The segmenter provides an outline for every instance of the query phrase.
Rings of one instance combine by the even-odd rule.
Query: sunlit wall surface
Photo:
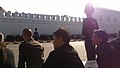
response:
[[[23,29],[26,28],[30,28],[34,31],[35,28],[39,28],[38,29],[39,34],[51,34],[57,29],[61,27],[67,27],[68,29],[71,33],[72,34],[81,34],[82,30],[82,23],[83,25],[82,21],[84,18],[77,17],[73,17],[68,15],[61,15],[63,16],[57,15],[51,15],[37,14],[23,13],[25,12],[21,13],[17,12],[13,12],[7,11],[9,12],[1,12],[0,15],[0,31],[6,35],[11,34],[9,35],[15,34],[13,35],[17,34],[21,34]],[[120,12],[112,10],[101,8],[96,8],[96,10],[94,14],[93,15],[94,18],[96,18],[100,27],[100,28],[105,30],[109,33],[117,33],[120,29]]]

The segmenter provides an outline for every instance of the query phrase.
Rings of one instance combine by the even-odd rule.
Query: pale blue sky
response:
[[[98,6],[96,7],[101,7],[111,9],[120,11],[120,5],[119,0],[0,0],[0,6],[4,8],[6,11],[10,11],[9,10],[13,12],[18,11],[20,13],[24,12],[27,13],[31,13],[42,14],[57,15],[67,15],[72,16],[81,17],[85,16],[84,12],[84,8],[86,3],[91,2],[95,7]]]

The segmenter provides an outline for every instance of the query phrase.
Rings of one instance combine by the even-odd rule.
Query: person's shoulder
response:
[[[67,51],[63,53],[64,55],[63,56],[69,61],[74,61],[72,60],[76,61],[80,60],[78,53],[70,44],[70,46],[68,50],[65,50]]]
[[[87,17],[89,18],[84,18],[83,21],[85,22],[89,22],[87,21],[91,22],[89,21],[93,22],[91,21],[97,22],[97,20],[96,19],[92,17]]]
[[[12,56],[14,56],[14,54],[12,50],[7,48],[7,53],[11,55]]]
[[[35,40],[33,40],[32,43],[33,45],[37,45],[41,46],[43,45],[39,42]]]
[[[88,20],[88,18],[84,18],[83,21],[84,22]]]
[[[29,47],[35,49],[33,48],[38,49],[44,50],[44,48],[41,43],[35,40],[32,40],[27,43],[29,43],[27,47]]]
[[[119,37],[115,39],[115,43],[116,42],[120,43],[120,37]]]
[[[12,52],[13,52],[11,49],[7,48],[6,47],[7,51]]]
[[[67,53],[69,55],[77,54],[77,51],[70,45],[69,44],[66,48],[64,53]]]
[[[74,54],[78,54],[78,53],[71,45],[71,52],[69,53]]]
[[[120,43],[120,38],[115,38],[109,41],[107,42],[110,44]]]
[[[95,23],[97,23],[97,20],[95,18],[91,17],[88,19]]]
[[[24,46],[26,43],[27,42],[22,41],[19,46],[20,47]]]

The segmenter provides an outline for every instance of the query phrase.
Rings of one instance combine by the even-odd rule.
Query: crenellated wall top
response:
[[[68,21],[73,22],[81,22],[81,18],[79,17],[73,17],[66,15],[58,16],[60,15],[50,15],[38,14],[24,13],[25,12],[21,13],[18,13],[17,11],[13,13],[10,11],[6,12],[1,12],[0,14],[0,18],[6,18],[19,19],[26,19],[31,20],[29,19],[34,20],[42,20],[55,21],[59,21],[70,22]]]

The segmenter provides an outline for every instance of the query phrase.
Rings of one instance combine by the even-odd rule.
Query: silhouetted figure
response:
[[[116,66],[119,64],[115,61],[117,61],[117,55],[116,57],[117,53],[114,49],[115,48],[113,48],[107,43],[108,39],[108,37],[107,33],[103,30],[99,29],[100,30],[95,30],[92,38],[92,43],[98,46],[96,48],[96,52],[97,58],[98,68],[120,68]]]
[[[37,42],[39,38],[39,35],[37,31],[37,28],[35,28],[35,32],[33,33],[33,37]]]
[[[15,68],[14,54],[12,50],[11,50],[6,47],[7,45],[4,41],[4,36],[1,32],[0,35],[0,68]]]
[[[23,33],[22,37],[23,35],[24,42],[22,42],[19,46],[19,57],[18,68],[25,68],[25,66],[28,68],[41,68],[42,63],[43,65],[44,59],[44,53],[43,55],[44,49],[40,43],[36,41],[32,38],[32,33],[31,29],[27,28],[29,29],[24,29],[22,35]],[[25,64],[26,61],[26,66]]]
[[[113,46],[116,50],[118,53],[116,56],[117,56],[117,61],[115,62],[118,62],[118,68],[120,68],[120,30],[118,33],[118,37],[113,39],[110,41],[109,40],[109,45]]]
[[[112,39],[109,43],[118,50],[119,54],[120,52],[120,32],[119,30],[117,38]]]
[[[96,64],[95,55],[95,47],[92,43],[91,37],[92,39],[93,32],[95,29],[99,29],[98,24],[96,19],[92,18],[92,15],[95,10],[94,9],[94,8],[92,4],[87,4],[85,8],[85,13],[87,16],[88,17],[83,20],[82,37],[83,35],[85,42],[85,46],[87,57],[87,62],[85,66],[87,67],[85,68],[89,68],[89,64],[91,68],[92,67],[96,67],[95,68],[98,66],[94,66],[93,63],[95,62]],[[93,64],[90,64],[91,63]]]
[[[51,52],[50,53],[47,59],[43,65],[42,68],[84,68],[84,66],[81,60],[78,55],[77,51],[69,44],[70,40],[70,37],[68,32],[65,28],[61,28],[59,29],[55,32],[53,33],[54,37],[53,35],[54,41],[53,42],[54,46],[54,50]]]

